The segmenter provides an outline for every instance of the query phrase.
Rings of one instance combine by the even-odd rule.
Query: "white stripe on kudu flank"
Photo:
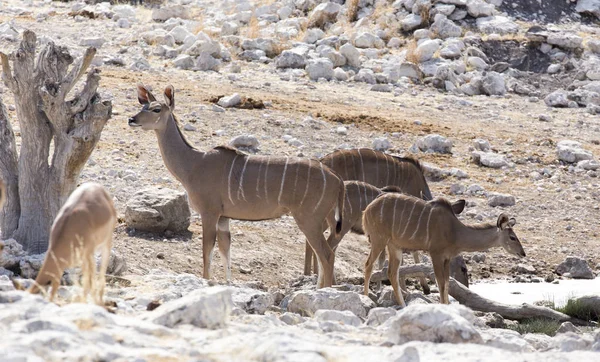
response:
[[[246,157],[243,168],[241,173],[239,187],[238,186],[237,197],[239,201],[239,197],[240,193],[241,193],[243,200],[246,201],[245,194],[243,188],[243,184],[244,176],[249,157]]]
[[[326,185],[327,185],[325,170],[323,168],[323,164],[319,162],[321,172],[323,177],[323,181],[322,192],[321,196],[318,202],[315,207],[314,211],[316,211],[319,207],[324,197],[326,189]]]
[[[347,206],[349,207],[349,214],[352,214],[352,205],[349,197],[349,193],[347,192],[346,191],[345,198],[347,202]],[[347,210],[346,208],[343,210]]]
[[[430,246],[429,234],[429,231],[430,221],[433,209],[433,207],[430,207],[429,213],[426,226],[426,243],[428,250]]]
[[[300,165],[300,161],[299,163],[297,159],[296,162],[297,160],[296,165],[297,165],[295,175],[295,180],[294,184],[293,195],[296,195],[296,192],[298,180],[298,176]]]
[[[300,203],[300,206],[302,206],[309,189],[310,179],[311,168],[311,164],[312,160],[309,160],[307,170],[308,168],[308,175],[306,179],[306,182],[305,191]]]
[[[345,179],[351,178],[350,177],[348,174],[347,162],[346,157],[346,152],[344,151],[342,151],[344,165],[345,173]]]
[[[257,198],[261,199],[259,192],[260,178],[262,168],[263,164],[263,162],[259,162],[259,168],[257,173],[256,186],[256,194]]]
[[[285,181],[285,178],[287,170],[288,165],[289,157],[286,156],[286,160],[285,164],[284,169],[281,180],[280,189],[278,197],[278,206],[280,203],[282,194]]]
[[[359,184],[357,184],[358,191],[359,203],[359,208],[362,212],[363,211],[362,204],[361,187],[361,185]]]
[[[375,150],[371,149],[375,157],[376,162],[375,171],[376,179],[375,184],[377,185],[379,182],[379,158],[377,153]]]
[[[393,238],[395,231],[396,213],[396,207],[398,199],[399,198],[395,197],[393,208],[392,221],[392,226],[391,235]]]
[[[364,165],[362,156],[361,151],[361,149],[358,149],[357,152],[360,158],[361,167],[362,173],[362,177],[361,181],[366,182],[365,175]]]
[[[386,165],[386,186],[390,184],[389,181],[390,174],[389,163],[389,156],[385,155]]]
[[[404,223],[404,219],[403,217],[408,203],[407,202],[403,202],[403,206],[404,205],[401,213],[399,219],[400,220],[398,232],[401,231],[399,230],[402,224],[403,221]]]
[[[382,197],[380,212],[380,222],[383,223],[383,214],[385,203],[387,200],[388,199],[384,197],[383,199]]]
[[[233,160],[231,165],[228,177],[228,196],[231,203],[232,204],[234,204],[231,193],[231,178],[235,162],[239,156],[240,155],[236,155]]]
[[[415,201],[412,208],[409,216],[406,220],[405,225],[405,227],[400,237],[402,238],[406,232],[409,224],[412,219],[412,216],[415,208],[418,201],[419,200],[415,200]]]
[[[268,157],[267,160],[267,164],[265,169],[264,184],[264,190],[265,198],[267,203],[269,202],[268,198],[267,179],[268,170],[270,162],[271,157]]]
[[[423,215],[427,208],[427,207],[428,206],[424,205],[422,210],[419,216],[418,222],[414,232],[413,233],[410,238],[410,239],[414,239],[420,227],[420,223]]]

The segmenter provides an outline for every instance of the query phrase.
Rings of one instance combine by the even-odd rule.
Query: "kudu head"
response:
[[[516,222],[515,218],[510,218],[505,214],[503,213],[498,217],[497,226],[500,232],[499,235],[499,243],[506,251],[510,253],[521,257],[525,257],[526,255],[522,246],[518,238],[513,230],[513,226],[517,223]]]
[[[130,127],[140,127],[144,130],[161,130],[166,127],[168,119],[172,114],[174,107],[174,88],[170,85],[164,90],[164,102],[159,102],[147,88],[142,84],[137,84],[138,99],[139,103],[143,106],[140,112],[127,120]]]

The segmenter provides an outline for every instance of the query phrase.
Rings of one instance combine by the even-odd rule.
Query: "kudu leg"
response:
[[[319,270],[317,287],[320,288],[332,286],[333,280],[333,267],[335,255],[324,236],[322,230],[322,224],[316,224],[304,221],[300,221],[296,218],[295,218],[299,228],[305,235],[318,260]]]
[[[430,294],[430,289],[426,280],[425,276],[420,276],[419,279],[420,284],[422,288],[424,294],[426,295]],[[415,264],[419,264],[421,262],[420,257],[420,253],[417,251],[413,251],[412,254],[414,261]]]
[[[399,279],[399,269],[402,263],[402,255],[403,257],[402,249],[398,248],[388,245],[388,254],[389,258],[388,273],[388,277],[392,285],[396,299],[396,300],[400,307],[404,308],[406,305],[403,295],[402,296],[403,291],[400,287]]]
[[[203,241],[202,239],[203,247],[203,279],[211,279],[210,269],[212,260],[212,255],[216,241],[217,231],[217,223],[218,217],[210,215],[201,215],[203,228]]]
[[[230,250],[231,243],[230,222],[230,218],[220,217],[217,227],[217,235],[219,251],[225,265],[226,279],[229,283],[231,280],[231,273]]]
[[[446,288],[446,283],[444,279],[445,275],[444,268],[444,258],[438,255],[431,255],[432,262],[434,270],[434,272],[440,295],[440,303],[446,304],[446,297],[448,292]]]
[[[365,264],[364,289],[364,295],[368,296],[369,292],[369,285],[372,272],[375,262],[383,251],[385,247],[385,243],[378,242],[370,236],[368,236],[371,247],[367,260]]]
[[[101,246],[101,262],[98,276],[97,281],[99,284],[98,290],[96,291],[97,295],[96,300],[96,304],[103,305],[103,299],[105,290],[106,282],[106,274],[108,266],[110,259],[110,254],[112,246],[112,228],[110,233],[104,242]]]
[[[311,248],[309,243],[306,239],[305,245],[305,249],[304,270],[304,275],[308,276],[312,274],[311,273],[313,258],[315,258],[315,269],[317,268],[316,257],[313,252],[312,248]]]

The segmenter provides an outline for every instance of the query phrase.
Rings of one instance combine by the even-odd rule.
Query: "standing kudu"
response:
[[[355,180],[365,182],[378,188],[389,186],[395,186],[403,193],[428,200],[432,200],[432,195],[425,178],[421,164],[413,158],[393,156],[376,150],[365,148],[360,149],[340,150],[335,151],[323,157],[320,161],[328,166],[338,174],[345,181]],[[305,253],[305,275],[309,275],[311,271],[311,263],[312,251],[307,243]],[[429,294],[430,290],[425,277],[419,277],[420,284],[425,294]],[[466,280],[466,273],[461,272],[457,263],[457,268],[453,270],[462,280]],[[415,263],[420,263],[420,254],[416,251],[412,253]],[[382,265],[386,255],[382,255],[379,267]],[[403,290],[406,281],[402,280]]]
[[[105,276],[109,261],[112,244],[112,234],[117,221],[117,217],[112,198],[100,184],[90,182],[83,184],[72,193],[60,210],[51,228],[49,246],[44,262],[33,285],[28,290],[32,293],[38,293],[50,283],[52,288],[50,296],[51,302],[57,293],[61,278],[65,269],[72,266],[81,265],[82,271],[84,298],[92,292],[96,303],[102,306],[105,284]],[[95,277],[96,266],[94,252],[101,248],[101,260],[99,277]]]
[[[493,247],[502,247],[509,253],[524,257],[525,253],[520,242],[512,228],[516,222],[514,218],[510,218],[505,214],[500,215],[496,224],[465,225],[457,218],[453,209],[464,207],[465,200],[460,200],[452,204],[442,198],[426,201],[411,196],[389,193],[378,198],[368,206],[363,215],[363,226],[372,246],[365,267],[365,276],[364,293],[368,295],[370,279],[374,262],[387,246],[389,258],[388,275],[392,284],[397,301],[402,307],[406,306],[399,290],[398,273],[403,250],[427,250],[431,257],[442,303],[448,304],[449,278],[450,259],[462,252],[483,251]]]
[[[138,100],[143,106],[142,110],[128,121],[130,126],[155,131],[163,160],[168,170],[180,181],[187,192],[192,207],[201,214],[203,231],[203,277],[209,279],[212,252],[217,238],[219,249],[226,263],[227,280],[230,280],[230,242],[229,219],[260,220],[277,218],[287,213],[291,214],[318,257],[319,269],[318,287],[332,286],[334,253],[323,234],[322,225],[326,220],[331,230],[331,238],[340,231],[343,213],[344,193],[343,181],[326,166],[316,160],[292,157],[251,156],[222,145],[204,153],[190,145],[183,136],[173,113],[175,101],[173,86],[168,86],[164,91],[164,102],[160,102],[142,85],[138,85]],[[334,208],[337,222],[327,217]]]

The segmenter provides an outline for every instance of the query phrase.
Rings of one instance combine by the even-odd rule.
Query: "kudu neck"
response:
[[[491,224],[486,227],[482,226],[470,226],[462,224],[461,222],[457,220],[459,225],[456,229],[456,241],[459,247],[462,251],[469,252],[484,251],[494,247],[499,247],[499,231],[497,227]]]
[[[187,143],[177,125],[173,115],[169,115],[166,124],[164,128],[155,130],[158,140],[159,146],[163,160],[168,170],[181,182],[185,184],[188,179],[188,175],[191,169],[193,160],[202,154],[199,150],[197,150]]]

